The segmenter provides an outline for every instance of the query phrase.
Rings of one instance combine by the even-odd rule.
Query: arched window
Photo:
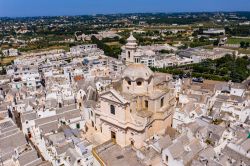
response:
[[[128,51],[128,58],[130,58],[130,51]]]
[[[131,81],[127,81],[128,84],[131,85]]]
[[[114,115],[115,115],[115,106],[114,105],[110,105],[110,113]]]

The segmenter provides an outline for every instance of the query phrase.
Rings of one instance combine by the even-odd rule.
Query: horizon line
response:
[[[153,12],[123,12],[111,13],[113,12],[107,13],[102,13],[84,14],[79,14],[57,15],[43,15],[25,16],[0,16],[0,19],[5,18],[9,18],[13,19],[20,18],[28,18],[51,17],[69,17],[86,16],[104,15],[117,15],[122,14],[120,15],[131,14],[167,14],[184,13],[214,13],[218,12],[225,13],[230,13],[249,12],[250,14],[250,10],[248,11],[244,10],[236,11],[218,10],[220,11],[184,11],[166,12],[161,11]]]

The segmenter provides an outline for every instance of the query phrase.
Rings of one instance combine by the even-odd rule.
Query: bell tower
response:
[[[133,63],[134,61],[134,55],[137,49],[137,45],[135,37],[131,34],[133,33],[131,33],[129,38],[127,40],[127,44],[125,46],[126,58],[126,62],[129,63]]]

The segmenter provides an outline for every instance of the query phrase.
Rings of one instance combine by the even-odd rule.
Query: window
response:
[[[149,101],[145,100],[145,107],[148,108],[148,102]]]
[[[112,131],[111,132],[111,138],[112,140],[116,140],[116,133]]]
[[[150,77],[148,81],[148,84],[150,84],[152,80],[152,77]]]
[[[128,81],[128,84],[131,85],[131,81]]]
[[[166,156],[166,162],[168,162],[168,156]]]
[[[141,81],[137,81],[137,86],[141,86],[142,84],[142,82]]]
[[[110,110],[111,114],[115,115],[115,106],[114,105],[110,105]]]
[[[80,129],[80,124],[78,122],[76,125],[77,130],[78,129]]]
[[[130,58],[130,51],[128,51],[128,58]]]
[[[164,103],[164,98],[165,97],[161,98],[161,107],[163,107]]]

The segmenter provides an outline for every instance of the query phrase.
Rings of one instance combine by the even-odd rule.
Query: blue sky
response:
[[[25,16],[43,16],[66,15],[73,15],[94,14],[105,13],[103,14],[112,13],[123,13],[146,12],[171,12],[210,11],[250,11],[250,0],[0,0],[0,17],[6,16],[10,17]]]

